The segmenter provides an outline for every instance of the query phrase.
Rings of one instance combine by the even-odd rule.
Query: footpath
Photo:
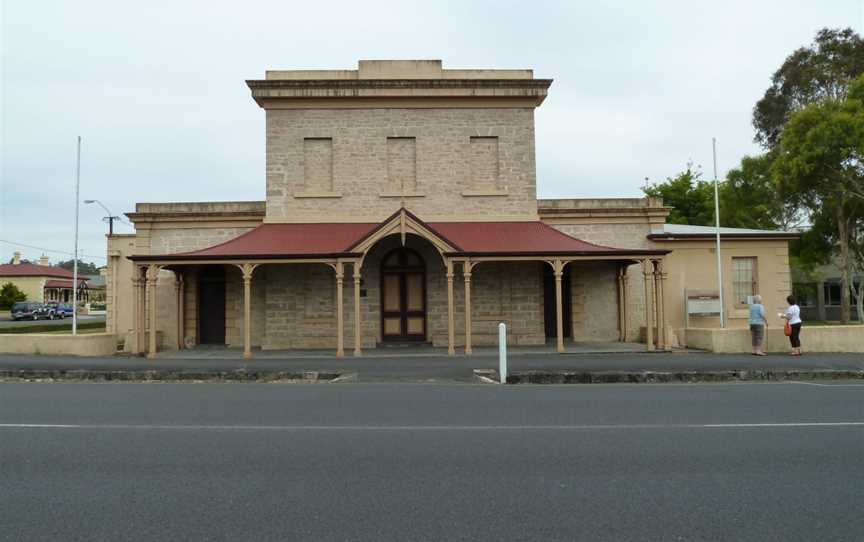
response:
[[[319,354],[290,353],[284,356],[248,360],[223,354],[216,358],[205,353],[196,359],[193,354],[183,358],[159,357],[153,360],[122,355],[99,358],[21,355],[0,355],[0,381],[97,381],[168,382],[366,382],[465,383],[498,381],[498,360],[494,355],[456,356],[374,356],[336,358]],[[766,381],[832,379],[864,379],[864,357],[860,354],[806,354],[800,357],[773,355],[762,357],[741,354],[727,355],[688,351],[667,353],[644,353],[568,354],[542,353],[511,356],[508,365],[508,384],[565,384]]]

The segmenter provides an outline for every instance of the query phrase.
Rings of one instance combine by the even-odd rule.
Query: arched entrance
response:
[[[403,247],[391,251],[381,261],[381,301],[382,339],[386,342],[397,342],[401,341],[422,342],[426,340],[427,319],[426,314],[426,271],[422,256],[413,250]]]

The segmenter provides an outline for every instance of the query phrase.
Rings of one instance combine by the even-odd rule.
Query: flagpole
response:
[[[718,285],[720,308],[720,324],[721,328],[726,328],[725,308],[723,288],[723,280],[721,250],[720,229],[719,198],[719,184],[717,172],[716,138],[712,138],[713,167],[714,171],[714,192],[716,235],[716,247],[717,267]]]
[[[73,270],[72,299],[73,312],[72,329],[72,334],[77,336],[77,305],[78,283],[78,234],[79,212],[79,198],[80,176],[81,136],[78,136],[77,141],[76,177],[75,194],[75,215],[74,238]]]

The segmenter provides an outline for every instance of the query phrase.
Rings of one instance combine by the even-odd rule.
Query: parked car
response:
[[[42,318],[49,319],[53,319],[55,311],[44,304],[33,302],[18,302],[13,304],[10,312],[13,320],[19,320],[26,319],[37,320]]]
[[[53,313],[54,318],[64,319],[64,318],[73,316],[73,306],[69,303],[52,302],[47,304]]]

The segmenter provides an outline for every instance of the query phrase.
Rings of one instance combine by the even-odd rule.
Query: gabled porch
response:
[[[544,322],[554,321],[554,350],[568,352],[564,293],[569,280],[568,271],[590,262],[600,262],[609,269],[615,295],[608,301],[617,305],[617,340],[623,344],[633,339],[627,325],[636,315],[628,314],[627,267],[641,264],[644,279],[647,349],[666,349],[665,312],[662,302],[663,258],[668,251],[617,249],[588,243],[567,235],[541,222],[424,222],[403,207],[381,223],[264,224],[223,244],[188,253],[130,256],[133,263],[135,353],[156,356],[158,335],[147,330],[158,330],[156,293],[160,270],[174,273],[176,328],[172,333],[179,351],[203,342],[209,326],[223,326],[222,343],[242,344],[244,358],[268,350],[302,350],[306,347],[334,348],[337,358],[345,355],[346,344],[353,346],[353,356],[362,356],[364,349],[395,341],[411,341],[446,347],[448,355],[455,355],[458,348],[468,356],[475,352],[475,332],[483,345],[493,340],[486,329],[501,320],[509,321],[515,346],[539,347],[545,343]],[[547,300],[554,311],[544,309],[543,268],[550,274]],[[344,281],[354,282],[346,303]],[[329,286],[323,270],[331,270]],[[209,321],[221,312],[228,316]],[[457,272],[463,285],[456,288]]]

